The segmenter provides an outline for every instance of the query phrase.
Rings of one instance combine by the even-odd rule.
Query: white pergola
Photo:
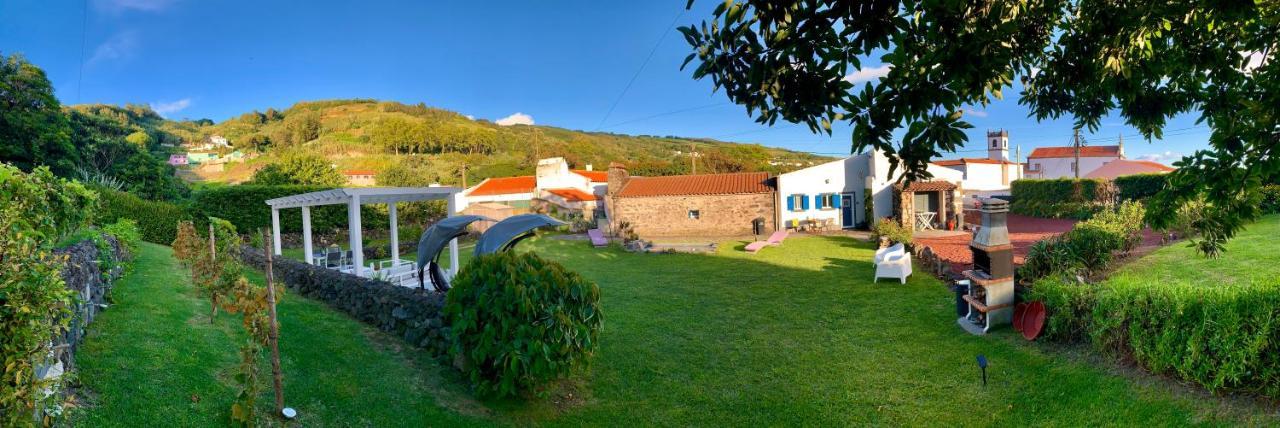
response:
[[[274,255],[281,255],[281,237],[279,215],[281,209],[302,208],[304,254],[308,264],[314,264],[310,208],[316,206],[347,204],[349,231],[349,242],[356,274],[360,274],[364,263],[360,205],[368,204],[387,204],[389,213],[390,242],[392,259],[399,263],[399,250],[397,210],[397,203],[444,199],[447,203],[447,216],[456,215],[456,195],[463,190],[456,187],[436,187],[423,187],[344,188],[306,193],[267,200],[266,204],[271,207]],[[456,238],[449,243],[451,261],[450,274],[457,274],[458,248]]]

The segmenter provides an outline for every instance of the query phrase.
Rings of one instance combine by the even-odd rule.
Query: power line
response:
[[[674,114],[682,113],[726,105],[731,103],[725,102],[712,104],[669,111],[638,118],[616,123],[600,128],[598,129],[608,129],[623,125],[644,121]]]
[[[686,9],[682,8],[677,15],[663,32],[657,43],[653,47],[640,66],[610,107],[605,115],[597,126],[595,130],[599,130],[604,124],[625,95],[649,62],[672,29],[683,15]]]
[[[88,8],[87,4],[88,0],[84,0],[82,4],[83,8],[82,13],[82,40],[79,58],[79,64],[77,84],[76,100],[77,104],[81,102],[81,98],[83,78],[84,61],[87,35],[87,22]]]

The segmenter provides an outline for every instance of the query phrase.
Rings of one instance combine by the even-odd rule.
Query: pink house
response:
[[[173,166],[188,165],[189,161],[185,154],[171,154],[167,163]]]

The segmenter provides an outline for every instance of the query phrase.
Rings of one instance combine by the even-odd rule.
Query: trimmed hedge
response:
[[[97,219],[98,224],[113,224],[121,219],[131,219],[135,220],[144,241],[168,246],[174,241],[177,224],[182,221],[191,221],[199,219],[201,225],[208,223],[202,216],[197,216],[185,207],[170,202],[144,200],[137,196],[129,193],[111,190],[99,190],[99,197],[101,204]]]
[[[1262,200],[1260,207],[1264,214],[1273,214],[1280,213],[1280,184],[1270,184],[1262,186],[1261,190],[1262,196]]]
[[[1069,342],[1089,342],[1104,353],[1129,357],[1153,372],[1171,374],[1197,383],[1208,389],[1239,388],[1257,391],[1272,397],[1280,397],[1280,339],[1280,290],[1280,284],[1216,284],[1201,286],[1162,283],[1154,281],[1111,281],[1102,285],[1082,285],[1055,279],[1037,282],[1031,291],[1031,299],[1044,301],[1049,312],[1044,333],[1047,339]]]
[[[1165,187],[1167,180],[1167,174],[1149,173],[1151,174],[1138,174],[1118,177],[1114,179],[1118,199],[1121,201],[1141,201],[1154,195],[1160,191]]]
[[[198,191],[193,194],[193,208],[204,215],[225,219],[233,224],[240,232],[249,233],[264,228],[271,228],[271,209],[265,202],[270,199],[298,194],[332,189],[332,187],[291,185],[280,186],[258,185],[238,185],[211,188]],[[311,207],[312,230],[317,231],[348,228],[346,205]],[[388,218],[384,207],[378,206],[366,205],[362,207],[362,224],[366,227],[387,228]],[[281,210],[280,217],[282,232],[302,232],[302,218],[300,209]]]
[[[1087,219],[1113,202],[1115,197],[1115,188],[1110,181],[1099,179],[1063,179],[1023,179],[1012,182],[1011,187],[1012,201],[1010,205],[1010,211],[1016,214],[1038,217]]]

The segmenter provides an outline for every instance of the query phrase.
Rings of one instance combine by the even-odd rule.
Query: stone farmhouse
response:
[[[754,233],[753,222],[760,221],[766,233],[776,230],[777,201],[773,180],[767,172],[759,172],[646,177],[631,177],[623,164],[612,163],[608,171],[608,195],[606,199],[610,228],[617,233],[625,223],[640,237],[705,237],[750,235]]]

